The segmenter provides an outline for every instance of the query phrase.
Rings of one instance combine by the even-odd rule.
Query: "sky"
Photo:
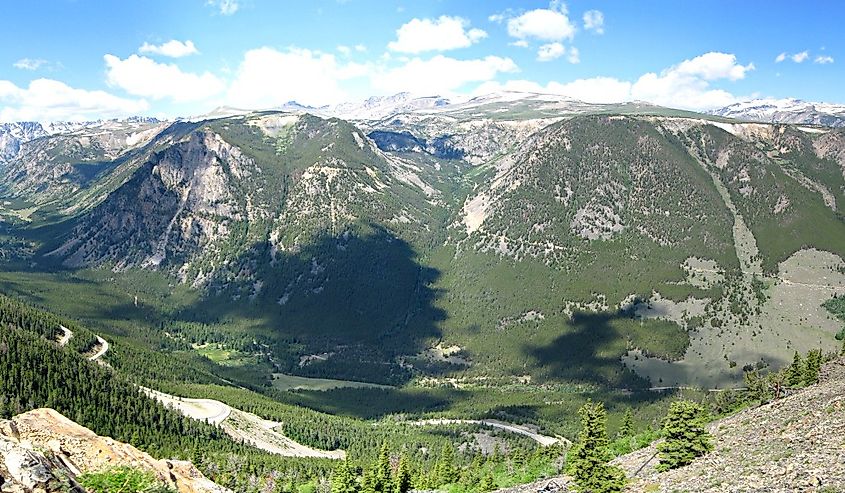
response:
[[[505,90],[554,93],[590,102],[611,103],[634,100],[693,110],[706,110],[753,98],[789,98],[845,104],[845,39],[840,35],[845,1],[728,0],[695,1],[659,0],[480,1],[420,0],[392,2],[385,0],[156,0],[107,2],[90,0],[43,0],[36,2],[4,1],[0,34],[0,122],[84,120],[142,115],[168,118],[199,115],[221,106],[265,110],[292,101],[317,106],[403,92],[459,98]]]

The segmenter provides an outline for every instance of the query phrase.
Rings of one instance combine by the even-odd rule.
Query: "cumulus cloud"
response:
[[[199,52],[192,41],[188,40],[184,42],[176,40],[172,40],[160,45],[155,45],[145,42],[139,49],[139,53],[150,53],[174,58],[178,58],[199,53]]]
[[[371,83],[376,89],[387,92],[407,91],[416,94],[447,94],[460,89],[469,83],[493,80],[501,73],[509,73],[518,71],[518,67],[512,59],[492,56],[476,59],[460,60],[440,55],[427,60],[416,58],[410,60],[398,67],[378,69],[371,77]]]
[[[809,58],[809,54],[807,51],[805,51],[791,55],[791,60],[796,63],[801,63],[808,59]]]
[[[24,58],[20,59],[13,63],[14,67],[19,69],[32,71],[37,70],[48,63],[48,61],[43,59],[36,59]]]
[[[159,63],[147,57],[132,55],[125,59],[109,54],[103,56],[106,64],[106,79],[109,86],[119,87],[131,95],[160,99],[169,98],[177,102],[194,101],[202,100],[221,93],[225,87],[225,83],[216,76],[208,72],[200,74],[184,72],[174,64]]]
[[[60,81],[42,78],[31,81],[26,88],[19,87],[10,81],[0,80],[0,121],[8,122],[13,121],[74,121],[122,117],[145,112],[149,107],[146,101],[121,98],[103,91],[90,91],[73,88]]]
[[[749,71],[754,70],[754,64],[742,65],[738,63],[735,55],[726,53],[710,52],[688,60],[664,70],[660,74],[648,73],[640,77],[632,86],[632,98],[667,106],[698,110],[721,107],[735,102],[736,98],[729,92],[719,89],[714,89],[709,85],[713,81],[723,79],[734,81],[743,79]]]
[[[787,54],[788,53],[782,52],[775,58],[775,63],[780,63],[786,60]]]
[[[479,86],[475,92],[489,92],[501,89],[557,94],[592,103],[616,103],[633,100],[643,100],[660,105],[695,110],[702,110],[720,107],[736,102],[737,98],[728,91],[712,88],[711,83],[718,80],[734,81],[745,78],[748,72],[754,69],[753,64],[742,65],[738,63],[735,55],[715,52],[711,52],[682,62],[657,73],[645,73],[635,81],[627,81],[609,77],[599,77],[580,79],[565,83],[553,81],[545,85],[525,80],[509,81],[503,84],[492,82]]]
[[[246,53],[237,71],[236,77],[229,88],[226,97],[228,104],[244,108],[255,109],[276,107],[293,100],[306,105],[320,105],[340,102],[348,99],[348,94],[339,82],[366,75],[368,70],[366,65],[352,63],[344,64],[339,63],[335,56],[304,49],[294,48],[284,51],[264,47],[251,50]]]
[[[566,51],[565,46],[558,42],[546,44],[539,47],[537,54],[537,60],[543,62],[555,60],[565,54]]]
[[[597,34],[604,34],[604,15],[601,11],[595,10],[589,10],[583,14],[583,25],[585,30],[594,32]]]
[[[232,15],[238,11],[240,6],[238,0],[208,0],[206,4],[216,9],[221,15],[228,16]]]
[[[819,55],[814,58],[814,63],[819,64],[830,64],[834,63],[834,58],[828,55]]]
[[[743,79],[747,72],[755,68],[753,64],[743,65],[737,64],[736,55],[717,52],[709,52],[689,60],[685,60],[678,65],[667,70],[666,73],[674,73],[683,76],[688,76],[699,77],[705,80],[709,80],[722,79],[726,78],[733,81]]]
[[[509,19],[507,23],[508,34],[512,37],[520,39],[534,39],[542,41],[560,41],[573,38],[575,34],[575,26],[570,20],[564,8],[553,3],[548,9],[536,9],[525,12],[518,16]]]
[[[415,18],[400,27],[396,32],[397,39],[388,43],[388,49],[397,52],[416,54],[428,51],[443,51],[468,47],[487,37],[487,33],[480,29],[469,27],[469,21],[460,17],[452,17],[443,15],[436,19],[421,19]]]

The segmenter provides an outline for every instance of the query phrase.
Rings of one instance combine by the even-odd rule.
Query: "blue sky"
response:
[[[641,99],[669,106],[703,110],[754,97],[794,98],[843,103],[845,44],[838,25],[845,16],[845,3],[836,1],[801,2],[773,1],[635,1],[571,0],[567,2],[522,1],[433,1],[317,0],[309,2],[250,0],[45,1],[41,2],[9,2],[4,5],[0,47],[0,121],[84,119],[142,114],[170,117],[199,114],[221,105],[265,109],[291,100],[316,105],[407,91],[422,95],[469,95],[505,89],[553,92],[588,101],[607,102]]]

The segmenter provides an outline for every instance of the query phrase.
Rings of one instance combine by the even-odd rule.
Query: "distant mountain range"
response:
[[[757,99],[733,104],[710,112],[710,114],[736,119],[772,123],[810,124],[832,127],[845,127],[845,105],[819,102],[809,102],[791,98],[789,99]]]
[[[354,121],[373,121],[404,113],[446,113],[493,104],[531,102],[567,112],[591,112],[601,108],[629,107],[634,108],[661,108],[653,104],[642,101],[633,101],[621,104],[593,104],[583,102],[561,95],[512,91],[503,91],[474,97],[450,98],[436,95],[419,97],[403,92],[388,96],[375,96],[359,101],[350,101],[333,105],[311,106],[291,101],[270,111],[304,112],[323,117],[334,117]],[[805,101],[793,98],[778,99],[770,98],[761,98],[736,103],[705,112],[710,115],[747,121],[817,125],[832,127],[845,127],[845,104]],[[9,156],[13,148],[23,142],[47,135],[66,133],[88,128],[118,124],[147,123],[159,123],[164,121],[153,117],[133,116],[128,118],[79,122],[18,122],[0,123],[0,158]],[[246,115],[256,111],[250,109],[221,106],[207,113],[174,120],[192,122]]]

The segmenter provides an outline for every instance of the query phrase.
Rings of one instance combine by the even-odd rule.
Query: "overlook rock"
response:
[[[210,481],[188,461],[158,460],[130,445],[105,437],[101,437],[90,430],[74,422],[52,409],[42,407],[16,416],[10,420],[0,420],[0,489],[3,493],[34,492],[42,493],[61,492],[81,493],[86,491],[78,485],[75,478],[79,475],[124,466],[149,472],[181,493],[226,493],[230,491]]]

